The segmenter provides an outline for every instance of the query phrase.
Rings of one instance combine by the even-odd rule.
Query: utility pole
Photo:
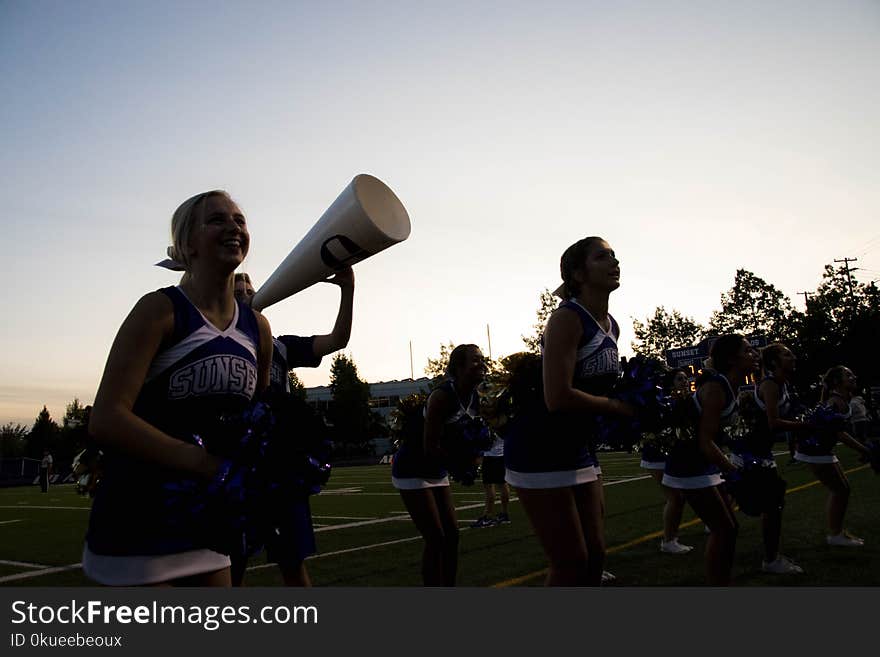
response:
[[[811,294],[813,294],[814,293],[803,291],[805,292],[799,292],[796,294],[804,295],[805,299],[805,306],[808,313],[809,310],[809,298]]]
[[[835,259],[834,262],[837,263],[844,263],[845,265],[848,281],[850,293],[850,301],[852,305],[854,302],[854,295],[852,282],[851,275],[851,271],[857,271],[857,268],[850,269],[849,262],[855,262],[859,259],[846,257],[843,259]]]
[[[492,358],[491,338],[490,333],[489,324],[487,324],[487,335],[488,343],[489,359],[491,362]]]
[[[411,371],[411,379],[414,379],[413,359],[412,350],[412,342],[410,339],[409,344],[410,361]]]

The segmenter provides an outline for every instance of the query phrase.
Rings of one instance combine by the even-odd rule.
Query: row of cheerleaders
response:
[[[856,548],[861,542],[842,527],[850,489],[832,451],[838,441],[853,447],[876,469],[880,466],[878,445],[864,446],[845,433],[846,417],[856,378],[843,366],[829,370],[821,404],[811,410],[799,408],[789,387],[796,359],[784,345],[772,344],[759,355],[741,335],[721,335],[710,348],[711,363],[690,394],[682,375],[649,358],[634,358],[621,368],[617,345],[620,327],[608,311],[609,295],[620,286],[620,263],[609,243],[590,236],[568,247],[560,260],[562,302],[545,324],[540,354],[508,359],[508,376],[486,383],[486,361],[476,345],[459,345],[450,354],[446,380],[427,396],[403,399],[392,424],[400,445],[392,465],[392,481],[424,542],[422,575],[425,585],[456,585],[459,532],[449,479],[472,485],[485,452],[484,468],[503,451],[502,479],[512,486],[549,561],[548,585],[600,585],[604,572],[604,496],[598,447],[639,452],[667,494],[663,551],[686,552],[675,536],[684,500],[707,525],[706,567],[709,584],[730,584],[737,530],[734,503],[745,513],[765,516],[765,570],[795,573],[799,567],[778,553],[785,485],[776,472],[771,446],[787,433],[796,436],[796,458],[809,464],[830,491],[828,543]],[[267,319],[249,307],[253,288],[245,275],[233,276],[247,252],[249,237],[243,213],[225,192],[213,191],[188,199],[173,216],[171,257],[185,272],[180,284],[144,295],[126,319],[113,343],[88,427],[103,453],[99,468],[90,468],[86,480],[100,472],[94,494],[83,556],[84,574],[101,585],[240,585],[249,559],[264,548],[289,585],[309,585],[304,560],[316,551],[308,499],[330,479],[328,428],[313,409],[290,394],[286,373],[295,366],[312,366],[348,341],[354,280],[350,268],[330,280],[343,289],[337,326],[331,336],[273,338]],[[739,395],[739,383],[758,370],[762,360],[764,377],[754,389]]]
[[[641,453],[641,467],[651,472],[667,496],[661,551],[676,554],[691,551],[676,538],[684,503],[688,502],[707,527],[706,571],[709,584],[730,585],[737,531],[735,509],[762,519],[765,554],[763,572],[792,575],[804,571],[780,551],[786,483],[778,474],[773,450],[776,443],[791,443],[793,459],[806,464],[829,490],[827,544],[855,548],[864,543],[842,527],[850,490],[833,449],[839,442],[857,451],[876,471],[880,471],[880,442],[860,443],[849,435],[849,400],[856,387],[855,375],[845,366],[833,367],[825,374],[821,401],[810,409],[800,403],[791,383],[797,359],[785,345],[776,343],[757,351],[740,335],[724,335],[715,340],[707,367],[696,379],[693,392],[684,370],[668,368],[657,360],[637,356],[599,383],[588,375],[574,381],[587,398],[604,396],[592,402],[605,413],[550,408],[553,371],[544,357],[523,353],[506,375],[491,383],[479,381],[481,355],[476,345],[462,345],[451,354],[449,380],[424,399],[416,395],[403,401],[394,419],[401,445],[394,462],[393,479],[426,543],[422,570],[426,584],[453,584],[457,538],[448,487],[450,478],[467,485],[475,480],[477,455],[487,452],[500,436],[504,441],[505,481],[514,488],[549,559],[547,585],[595,585],[614,577],[603,569],[604,555],[602,477],[596,448]],[[574,311],[601,331],[601,326],[583,306]],[[755,385],[739,385],[754,377]]]
[[[503,441],[506,481],[515,488],[549,560],[548,584],[589,585],[603,580],[602,481],[597,448],[641,454],[641,466],[654,474],[667,496],[663,551],[677,553],[691,550],[675,537],[685,499],[708,527],[706,562],[708,582],[729,585],[736,534],[735,504],[746,515],[763,517],[765,546],[764,571],[795,574],[803,571],[779,551],[786,484],[777,473],[773,447],[793,437],[794,459],[808,464],[830,491],[828,544],[855,547],[862,542],[842,528],[850,488],[833,452],[838,441],[856,450],[876,470],[880,469],[880,443],[860,443],[847,434],[849,402],[857,381],[848,367],[833,367],[825,376],[821,402],[811,409],[800,404],[791,384],[796,360],[790,349],[777,342],[757,352],[739,335],[728,335],[715,341],[710,365],[698,378],[693,392],[684,372],[640,356],[628,360],[606,388],[606,398],[621,403],[627,412],[614,414],[548,410],[542,357],[523,353],[504,375],[487,382],[483,357],[477,345],[460,345],[451,354],[446,381],[429,393],[403,398],[390,420],[398,445],[391,477],[424,540],[423,577],[426,585],[455,585],[459,527],[450,491],[450,480],[472,486],[487,453]],[[183,535],[201,534],[210,550],[248,559],[269,545],[271,558],[289,570],[300,569],[314,538],[307,512],[309,495],[318,494],[330,477],[325,424],[309,405],[286,392],[267,393],[243,411],[219,416],[218,426],[227,444],[221,468],[209,483],[175,477],[164,481],[159,492],[163,522]],[[756,375],[757,385],[738,386],[751,374]],[[193,434],[192,443],[204,447],[202,437]],[[95,476],[81,480],[93,488]]]

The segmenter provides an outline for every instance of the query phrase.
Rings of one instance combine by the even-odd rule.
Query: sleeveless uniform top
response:
[[[569,486],[596,480],[599,471],[594,442],[596,430],[594,415],[583,411],[562,411],[550,412],[542,400],[530,409],[524,409],[513,418],[505,443],[506,481],[512,485],[528,488],[551,488]],[[572,386],[576,389],[592,395],[605,396],[609,394],[620,373],[618,349],[619,326],[614,318],[609,314],[610,331],[606,331],[581,304],[572,298],[559,305],[576,313],[582,325],[582,336],[578,344]]]
[[[719,468],[707,460],[700,450],[698,443],[699,420],[702,416],[703,410],[697,390],[692,396],[697,413],[694,439],[676,444],[670,450],[666,463],[662,483],[669,487],[683,489],[695,489],[712,487],[720,484],[722,480]],[[735,421],[738,410],[737,398],[732,386],[724,375],[712,372],[703,383],[715,382],[720,384],[724,392],[724,404],[721,414],[719,431],[714,439],[717,445],[723,444],[725,435],[722,429]]]
[[[274,391],[290,392],[289,370],[299,367],[318,367],[322,360],[322,356],[316,356],[313,349],[314,341],[314,336],[306,337],[291,335],[273,337],[273,352],[269,387]]]
[[[410,489],[423,488],[449,484],[446,466],[437,460],[425,454],[423,441],[414,436],[405,441],[393,458],[392,467],[392,482],[397,489]],[[457,401],[457,407],[445,421],[445,430],[463,421],[465,417],[475,417],[479,415],[479,398],[475,388],[466,401],[459,399],[453,381],[449,380],[440,385],[436,390],[443,390]]]
[[[218,419],[221,414],[236,413],[245,409],[254,395],[257,382],[257,358],[259,331],[256,317],[249,307],[237,301],[232,322],[225,330],[218,329],[207,320],[177,286],[160,289],[173,303],[174,327],[172,335],[161,345],[150,366],[146,379],[133,407],[134,414],[170,436],[190,443],[194,433],[201,437],[209,451],[222,455],[229,448],[219,436]],[[198,522],[174,522],[167,511],[168,494],[162,485],[193,480],[180,472],[137,460],[120,451],[104,447],[104,474],[97,488],[89,520],[87,547],[94,555],[167,555],[206,547],[205,540],[198,532]]]
[[[751,432],[745,438],[730,445],[731,452],[737,455],[749,453],[758,458],[767,461],[773,461],[772,446],[774,442],[781,439],[785,432],[775,431],[770,428],[766,410],[766,404],[759,394],[760,384],[755,387],[753,394],[755,404],[760,412],[756,414],[754,425]],[[778,403],[778,416],[783,419],[789,418],[793,409],[793,403],[787,383],[783,383],[780,387],[780,393]],[[776,382],[770,377],[766,377],[762,382],[769,380]]]

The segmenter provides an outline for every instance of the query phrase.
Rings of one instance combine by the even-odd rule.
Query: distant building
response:
[[[371,410],[379,414],[385,421],[396,406],[401,398],[421,392],[428,392],[431,379],[426,377],[416,379],[408,379],[373,383],[369,384],[371,398],[369,402]],[[306,401],[322,414],[326,414],[332,403],[332,393],[329,386],[306,387]],[[376,455],[389,453],[392,449],[392,442],[390,437],[385,437],[372,440]]]
[[[386,419],[402,397],[421,392],[428,392],[431,379],[427,377],[416,379],[408,379],[385,382],[370,383],[370,408]],[[332,393],[329,386],[318,386],[316,387],[306,388],[306,401],[316,409],[324,413],[328,410],[332,402]]]

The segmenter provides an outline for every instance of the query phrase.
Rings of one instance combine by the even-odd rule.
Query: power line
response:
[[[880,235],[877,235],[868,240],[856,248],[862,249],[862,251],[857,255],[862,256],[880,246]]]
[[[852,280],[851,275],[851,271],[856,271],[857,268],[850,269],[849,262],[856,262],[859,258],[850,258],[846,257],[842,259],[835,259],[834,262],[837,263],[844,263],[849,286],[850,296],[850,300],[851,304],[854,303],[854,296]]]

